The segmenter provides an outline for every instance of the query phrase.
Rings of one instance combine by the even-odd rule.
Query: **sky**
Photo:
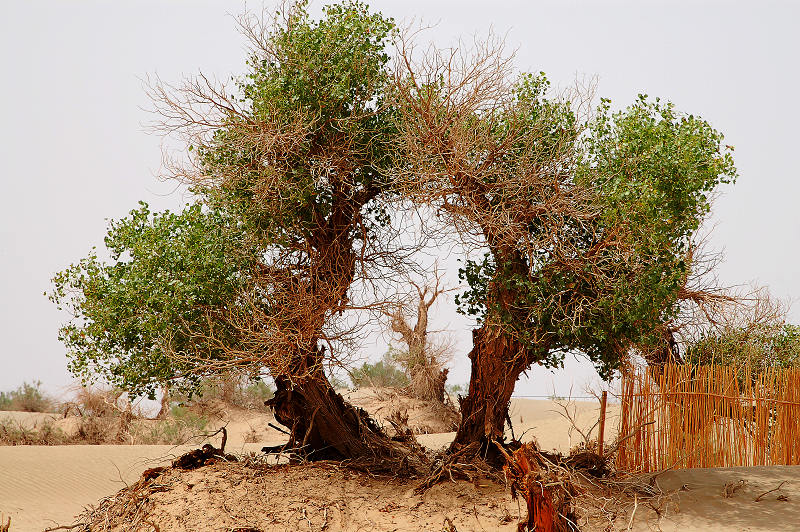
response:
[[[0,12],[0,222],[0,390],[10,390],[25,381],[41,380],[45,389],[58,393],[73,382],[66,368],[65,348],[57,340],[58,326],[67,319],[45,296],[52,275],[101,245],[108,219],[122,217],[144,199],[155,209],[178,208],[190,198],[174,183],[161,179],[162,139],[145,127],[153,120],[143,82],[150,75],[173,81],[201,72],[224,80],[243,72],[247,45],[237,30],[236,15],[276,3],[188,0],[128,1],[2,0]],[[598,96],[611,98],[617,108],[626,106],[641,92],[673,101],[679,110],[704,117],[734,146],[739,182],[722,190],[709,223],[711,247],[726,253],[718,275],[724,284],[760,283],[780,298],[795,299],[800,293],[798,237],[800,233],[800,181],[795,157],[800,140],[800,109],[793,99],[800,83],[797,54],[800,49],[800,32],[795,31],[800,5],[794,2],[670,1],[552,1],[372,1],[369,5],[402,23],[416,21],[433,26],[426,36],[442,46],[486,35],[489,30],[504,37],[520,71],[545,71],[556,88],[570,86],[577,80],[596,79]],[[589,363],[569,358],[565,371],[532,370],[518,385],[516,395],[581,394],[584,384],[598,381]],[[450,382],[467,382],[470,336],[465,323],[447,300],[437,309],[434,327],[449,329],[457,341]],[[379,341],[364,351],[378,357],[386,347]],[[790,315],[796,322],[800,317],[797,305]],[[317,13],[324,2],[315,2],[312,8]]]

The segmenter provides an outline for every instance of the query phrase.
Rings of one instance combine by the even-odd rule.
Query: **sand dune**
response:
[[[0,512],[12,516],[12,531],[41,530],[50,526],[70,523],[83,506],[115,492],[136,479],[144,469],[163,463],[178,454],[181,450],[170,446],[16,446],[12,447],[0,447]]]
[[[142,446],[138,445],[94,446],[75,445],[55,447],[30,446],[0,447],[0,514],[12,517],[12,532],[42,530],[47,527],[71,523],[86,505],[94,504],[137,479],[144,469],[161,465],[187,450],[189,446]],[[736,531],[797,530],[800,522],[800,466],[669,471],[657,477],[658,487],[665,493],[662,498],[639,505],[631,523],[634,530],[707,530]],[[524,442],[535,437],[542,448],[566,451],[581,439],[581,435],[562,414],[563,409],[553,402],[515,399],[511,407],[511,416],[518,438],[522,433]],[[270,415],[234,411],[227,413],[228,451],[242,453],[259,450],[262,445],[274,445],[285,441],[285,435],[267,425],[272,419]],[[581,430],[585,432],[596,422],[599,410],[595,402],[569,404],[569,414]],[[425,445],[433,449],[444,447],[454,437],[452,433],[422,434],[417,437]],[[25,424],[42,423],[49,415],[3,413]],[[615,436],[617,405],[609,405],[606,438],[610,442]],[[614,526],[623,530],[627,528],[632,511],[630,507],[622,509]],[[746,481],[731,497],[723,496],[724,486]],[[787,481],[780,490],[767,495],[759,502],[753,501],[758,495],[778,486],[781,481]],[[510,498],[497,492],[497,504],[511,505]],[[209,428],[214,429],[223,422],[217,422]]]
[[[191,447],[123,445],[115,446],[50,446],[0,447],[0,513],[12,516],[13,531],[41,530],[49,526],[71,523],[86,505],[93,504],[137,479],[144,469],[162,465]],[[556,412],[561,409],[550,401],[516,399],[512,402],[511,415],[517,437],[524,432],[526,441],[535,436],[543,448],[566,451],[580,439],[575,432],[569,437],[569,423]],[[224,412],[225,420],[212,423],[206,430],[210,432],[225,423],[229,434],[227,451],[237,453],[257,451],[264,445],[277,445],[286,440],[286,436],[266,424],[274,419],[271,415],[235,410]],[[597,403],[574,403],[571,408],[575,410],[581,429],[593,425],[599,411]],[[58,420],[59,416],[47,414],[3,413],[1,417],[10,417],[28,426],[38,425],[48,420]],[[444,447],[452,440],[454,433],[419,434],[420,442],[433,449]],[[355,402],[370,401],[369,393],[350,397]],[[429,422],[412,411],[411,416],[421,423]],[[610,416],[609,428],[616,424]],[[610,429],[606,434],[608,439],[612,438]],[[219,436],[212,440],[218,446]]]
[[[674,470],[660,475],[657,480],[659,486],[667,496],[655,504],[661,515],[648,505],[640,505],[634,517],[635,530],[690,531],[717,531],[721,532],[762,531],[800,531],[800,466],[773,466],[768,467],[750,467]],[[759,502],[754,501],[758,496],[776,488],[785,481],[780,490],[764,495]],[[742,484],[741,489],[729,489],[729,497],[723,493],[727,484],[733,487]]]

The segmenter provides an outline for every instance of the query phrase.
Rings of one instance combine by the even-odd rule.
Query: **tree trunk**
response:
[[[473,348],[469,355],[471,362],[471,377],[467,396],[459,399],[461,408],[461,423],[449,451],[454,452],[471,443],[480,442],[479,453],[488,461],[497,465],[502,464],[503,458],[493,441],[503,442],[505,422],[508,417],[508,407],[517,379],[528,364],[525,350],[517,340],[510,336],[495,331],[485,326],[473,331]]]
[[[294,373],[303,376],[290,379],[286,376],[280,376],[275,379],[277,389],[274,397],[265,403],[273,409],[277,421],[291,430],[289,441],[282,449],[308,460],[352,460],[351,464],[360,465],[373,471],[384,470],[397,474],[421,473],[427,469],[426,460],[419,446],[402,438],[391,439],[369,416],[365,411],[346,402],[342,396],[333,389],[321,369],[312,369],[304,373]],[[306,358],[317,359],[321,356],[321,351]],[[311,368],[321,368],[317,365]]]
[[[166,384],[162,386],[162,394],[160,402],[160,408],[158,413],[155,419],[165,419],[170,412],[170,401],[169,388]]]
[[[441,369],[439,363],[433,359],[429,362],[424,364],[417,364],[409,368],[409,381],[410,379],[409,391],[412,396],[423,401],[432,401],[440,403],[444,403],[445,395],[445,385],[449,371],[446,367]]]

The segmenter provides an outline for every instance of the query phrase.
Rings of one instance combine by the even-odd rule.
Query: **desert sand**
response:
[[[259,521],[266,530],[318,530],[325,522],[329,530],[442,530],[451,520],[456,530],[515,530],[521,509],[502,485],[463,482],[441,484],[422,496],[413,494],[414,483],[365,478],[334,467],[277,470],[261,479],[250,479],[238,469],[226,470],[223,464],[188,472],[169,474],[175,489],[152,495],[167,508],[179,508],[169,530],[215,530],[247,520],[248,516],[269,514],[271,520]],[[137,480],[143,470],[165,464],[192,446],[97,445],[0,447],[0,514],[12,517],[11,532],[34,531],[71,523],[82,510]],[[621,507],[613,528],[640,530],[797,530],[800,525],[800,467],[773,467],[667,471],[653,481],[663,495]],[[513,400],[510,414],[516,436],[528,441],[535,437],[541,448],[567,451],[581,440],[581,434],[563,414],[563,408],[553,401]],[[266,425],[273,420],[269,414],[227,411],[228,451],[242,455],[286,440],[284,435]],[[585,432],[596,421],[599,409],[595,402],[576,402],[567,406],[576,426]],[[380,419],[392,409],[376,399],[373,392],[362,392],[350,399],[371,408]],[[433,450],[445,447],[453,437],[453,432],[418,434],[419,441]],[[613,441],[618,407],[610,404],[607,416],[606,441]],[[46,414],[1,413],[24,423],[41,423]],[[424,413],[412,413],[408,416],[422,427],[429,425]],[[294,487],[277,506],[274,502],[286,485]],[[754,502],[759,495],[785,482],[781,488]],[[202,514],[205,525],[190,519]],[[603,523],[594,523],[590,529],[602,530]],[[211,439],[218,446],[219,435]],[[210,509],[200,511],[203,503]]]

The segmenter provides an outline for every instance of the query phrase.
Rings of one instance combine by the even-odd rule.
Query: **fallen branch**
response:
[[[290,432],[287,431],[281,428],[270,422],[267,422],[268,426],[284,434],[291,436]]]
[[[770,493],[780,490],[781,488],[787,481],[782,481],[777,487],[771,490],[769,490],[761,494],[754,499],[754,502],[760,502],[764,496],[765,496]]]

